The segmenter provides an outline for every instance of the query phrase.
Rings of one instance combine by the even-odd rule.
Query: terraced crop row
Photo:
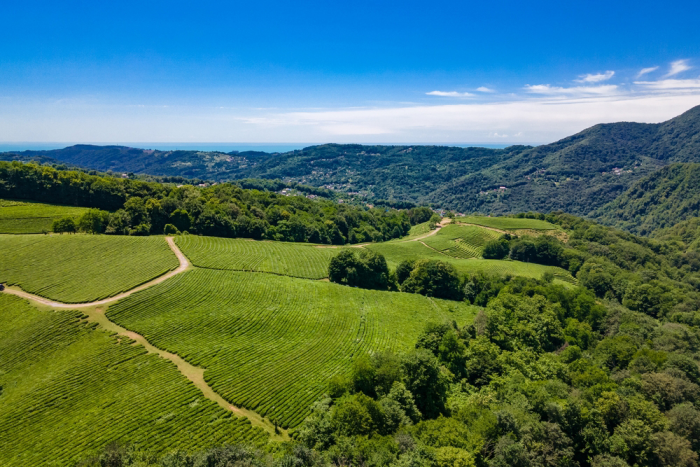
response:
[[[11,285],[18,285],[26,291],[66,303],[76,303],[92,301],[118,294],[150,280],[178,266],[179,262],[163,237],[140,237],[73,235],[0,236],[0,283],[6,282]]]
[[[64,217],[71,217],[76,219],[82,215],[88,208],[69,206],[54,205],[25,201],[4,200],[0,199],[0,233],[13,234],[41,233],[44,231],[51,231],[54,220]]]
[[[159,453],[177,449],[192,450],[235,442],[264,442],[268,437],[261,429],[253,427],[247,419],[236,417],[209,400],[170,363],[123,338],[118,338],[84,323],[79,312],[70,311],[56,312],[38,310],[17,297],[0,294],[0,451],[0,465],[8,467],[71,465],[111,442],[135,443]]]
[[[542,230],[553,230],[558,228],[555,225],[545,221],[537,219],[514,218],[500,217],[472,216],[455,218],[455,222],[479,225],[504,230],[517,230],[521,229]]]
[[[308,244],[244,240],[186,235],[177,237],[176,243],[195,266],[207,268],[237,271],[249,271],[266,272],[304,278],[317,279],[327,277],[330,259],[341,251],[337,248],[320,247]]]
[[[215,391],[234,404],[255,410],[286,427],[298,425],[309,412],[309,406],[324,393],[329,378],[338,373],[348,373],[354,355],[386,349],[403,349],[413,344],[426,322],[453,319],[462,325],[474,311],[463,303],[435,300],[418,295],[375,291],[346,287],[331,283],[264,274],[201,269],[194,269],[132,296],[108,308],[108,317],[120,325],[144,335],[156,346],[178,354],[191,363],[206,368],[205,378]]]
[[[453,257],[466,259],[480,257],[482,253],[484,245],[489,241],[499,237],[500,233],[487,229],[475,226],[446,225],[437,234],[426,238],[423,241],[431,247]]]

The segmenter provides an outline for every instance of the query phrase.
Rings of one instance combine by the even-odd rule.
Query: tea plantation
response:
[[[400,350],[412,345],[427,321],[454,320],[462,326],[476,310],[462,302],[441,301],[414,294],[357,289],[331,283],[264,274],[195,269],[131,296],[108,309],[108,317],[120,325],[145,336],[152,344],[181,356],[193,364],[206,368],[205,378],[212,388],[230,402],[254,410],[286,427],[298,425],[309,412],[309,406],[324,393],[329,377],[339,373],[348,373],[354,356],[386,349]]]
[[[22,201],[4,200],[0,199],[0,234],[22,234],[39,233],[51,231],[53,221],[65,217],[70,217],[76,219],[89,209],[88,208],[69,206],[52,205],[28,201]]]
[[[0,270],[0,282],[19,286],[25,291],[51,299],[69,303],[88,302],[111,296],[130,289],[176,268],[180,264],[163,237],[141,237],[74,235],[50,235],[12,236],[0,235],[0,256],[2,263]]]
[[[159,453],[178,448],[188,450],[236,442],[265,442],[267,434],[244,418],[238,418],[202,396],[201,392],[170,363],[153,354],[147,354],[142,346],[132,344],[128,338],[113,336],[86,323],[77,311],[40,311],[20,298],[0,294],[0,465],[7,467],[71,465],[110,442],[135,443]]]
[[[459,217],[454,220],[458,223],[473,224],[503,230],[554,230],[558,227],[543,220],[536,219],[520,218],[495,217],[475,216],[467,216],[465,217]]]
[[[502,234],[492,230],[474,226],[448,225],[440,229],[438,233],[423,240],[425,244],[450,256],[457,258],[474,258],[481,257],[484,245],[489,241],[497,238]]]
[[[256,241],[245,239],[233,239],[185,235],[177,237],[176,243],[195,266],[206,268],[245,271],[265,272],[312,279],[319,279],[327,277],[329,260],[339,252],[337,248],[300,243],[294,243],[263,241]]]

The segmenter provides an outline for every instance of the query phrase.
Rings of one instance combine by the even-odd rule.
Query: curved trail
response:
[[[426,234],[416,237],[412,239],[400,241],[398,243],[418,241],[434,235],[438,233],[441,228],[451,223],[452,219],[445,217],[440,223],[436,225],[436,229],[432,230]]]
[[[178,268],[130,290],[106,299],[87,303],[71,304],[53,301],[40,296],[28,293],[16,287],[6,288],[3,292],[17,296],[47,307],[65,309],[81,309],[88,317],[88,322],[96,322],[104,329],[132,339],[142,346],[150,353],[154,353],[170,361],[177,367],[178,371],[191,381],[203,394],[208,399],[239,416],[248,418],[254,426],[258,426],[270,433],[271,439],[278,439],[285,440],[290,439],[287,431],[280,428],[276,431],[274,424],[254,411],[234,406],[228,402],[211,388],[204,378],[205,369],[191,364],[178,355],[158,348],[151,344],[144,336],[124,328],[110,320],[106,315],[104,306],[127,297],[132,294],[160,283],[191,268],[191,264],[187,258],[176,245],[172,237],[165,237],[168,244],[180,263]]]
[[[54,301],[37,295],[26,292],[17,287],[7,287],[4,292],[10,294],[49,306],[53,308],[72,309],[77,309],[86,308],[108,304],[120,300],[140,291],[162,282],[189,269],[192,266],[186,256],[179,250],[174,241],[173,237],[165,237],[171,249],[178,259],[180,264],[178,268],[127,291],[111,297],[97,301],[73,304]]]

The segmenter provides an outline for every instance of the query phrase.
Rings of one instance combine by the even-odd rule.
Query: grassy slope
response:
[[[198,449],[212,445],[250,440],[263,440],[267,437],[261,430],[253,428],[246,419],[237,418],[207,399],[170,363],[152,354],[147,354],[143,347],[112,337],[106,331],[95,330],[80,319],[80,313],[72,311],[40,311],[17,297],[0,294],[0,453],[0,465],[7,467],[18,466],[71,465],[91,452],[113,441],[138,443],[159,453],[174,449]]]
[[[28,201],[20,201],[4,200],[0,199],[0,233],[13,234],[42,233],[42,231],[51,231],[53,220],[65,217],[71,217],[76,219],[84,213],[89,208],[45,204]]]
[[[310,244],[261,241],[192,236],[177,236],[176,243],[195,266],[214,269],[246,271],[268,272],[298,277],[314,279],[320,279],[328,276],[328,265],[332,257],[338,254],[338,248],[317,247]]]
[[[0,236],[0,256],[3,260],[0,266],[0,282],[21,286],[26,291],[52,299],[70,303],[87,302],[111,296],[132,288],[177,267],[178,261],[162,237],[136,237],[77,235],[53,235],[49,236]]]
[[[510,261],[479,259],[461,259],[452,257],[429,248],[419,242],[407,242],[403,243],[385,243],[375,244],[365,247],[384,255],[390,268],[394,268],[402,261],[420,259],[435,259],[450,263],[461,273],[473,273],[484,272],[490,274],[509,275],[537,278],[541,278],[544,273],[548,271],[552,272],[556,278],[566,283],[574,283],[575,279],[564,269],[556,267],[516,261]]]
[[[518,230],[522,229],[539,230],[553,230],[558,228],[556,226],[548,222],[536,219],[497,217],[473,216],[462,217],[456,218],[456,222],[461,223],[475,224],[502,230]]]
[[[462,303],[431,299],[420,295],[375,291],[346,287],[331,283],[264,274],[197,269],[180,275],[110,307],[107,313],[110,319],[127,328],[144,335],[155,345],[180,355],[193,364],[206,368],[205,378],[216,391],[231,402],[257,411],[286,426],[296,426],[308,413],[309,405],[326,390],[328,379],[336,373],[348,373],[353,355],[387,349],[404,349],[412,345],[427,321],[455,320],[462,326],[471,316],[474,309]]]

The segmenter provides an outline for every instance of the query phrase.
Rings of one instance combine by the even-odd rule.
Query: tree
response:
[[[420,260],[415,263],[414,267],[409,276],[402,285],[401,290],[405,292],[414,293],[418,293],[433,297],[454,300],[461,300],[463,296],[460,284],[460,279],[455,268],[451,264],[436,260]]]
[[[180,232],[188,231],[190,228],[192,223],[192,219],[186,209],[177,209],[171,213],[170,218],[170,223],[176,227]]]
[[[329,280],[340,284],[364,288],[373,289],[386,290],[390,285],[389,279],[390,275],[384,256],[366,249],[362,249],[358,255],[352,250],[348,249],[342,251],[337,255],[331,259],[329,266]]]
[[[98,209],[89,209],[79,218],[77,226],[78,230],[88,233],[96,234],[105,233],[109,221],[109,213]]]
[[[58,233],[65,233],[63,232],[72,233],[76,233],[76,226],[73,218],[67,217],[62,218],[53,221],[52,228],[53,232]]]
[[[447,382],[441,372],[438,360],[432,353],[424,349],[417,349],[405,355],[402,360],[403,371],[405,376],[404,380],[406,387],[414,397],[416,405],[425,418],[434,418],[441,414],[444,410],[447,388]]]
[[[482,254],[483,258],[488,259],[502,259],[508,256],[510,249],[509,242],[502,237],[501,238],[487,242],[484,247]]]

